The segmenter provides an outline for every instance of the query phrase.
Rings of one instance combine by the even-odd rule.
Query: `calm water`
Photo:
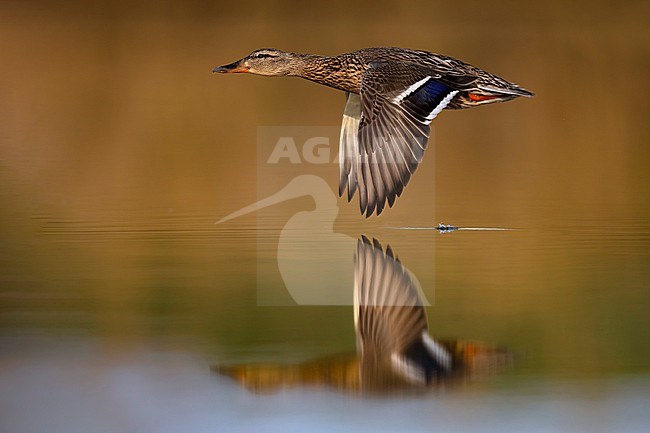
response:
[[[650,383],[649,343],[650,227],[647,76],[650,42],[646,22],[648,2],[631,2],[622,10],[604,4],[528,6],[476,4],[432,11],[390,2],[373,10],[307,12],[290,5],[143,5],[133,9],[120,3],[53,8],[45,4],[8,2],[0,6],[0,46],[4,64],[0,76],[0,424],[1,432],[142,431],[469,431],[648,431]],[[210,69],[264,46],[328,54],[384,44],[427,49],[463,58],[537,92],[535,98],[439,115],[433,140],[423,164],[394,208],[379,218],[361,219],[357,203],[332,199],[339,173],[336,164],[263,166],[268,126],[307,135],[313,127],[334,142],[345,98],[334,91],[302,80],[210,75]],[[465,347],[466,359],[476,359],[488,347],[504,355],[424,392],[361,392],[354,384],[356,338],[352,301],[357,241],[362,234],[389,246],[419,283],[432,339]],[[276,203],[216,224],[220,219],[283,190]],[[467,228],[506,228],[511,230],[436,232],[439,222]]]

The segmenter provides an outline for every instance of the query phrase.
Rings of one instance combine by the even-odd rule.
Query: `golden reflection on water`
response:
[[[425,305],[417,280],[400,261],[389,245],[384,248],[378,240],[362,236],[357,243],[354,265],[354,322],[357,344],[357,353],[326,357],[299,364],[263,364],[214,366],[213,371],[235,379],[247,388],[257,392],[271,392],[284,387],[305,386],[327,386],[344,392],[385,394],[455,385],[466,382],[479,376],[496,373],[511,363],[512,355],[505,349],[483,343],[457,340],[445,341],[433,339],[429,334]]]

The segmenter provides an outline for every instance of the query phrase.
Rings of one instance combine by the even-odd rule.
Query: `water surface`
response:
[[[650,11],[642,1],[615,8],[608,4],[486,5],[409,7],[388,1],[382,8],[351,10],[349,4],[317,13],[259,3],[247,8],[196,3],[131,7],[118,3],[63,7],[11,2],[0,5],[0,46],[5,66],[0,73],[0,420],[2,432],[137,431],[428,431],[432,429],[467,431],[646,431],[650,364],[648,337],[650,228],[647,72],[650,44],[643,18]],[[314,197],[303,195],[215,225],[218,220],[286,187],[286,177],[262,178],[258,160],[258,126],[337,127],[344,104],[343,94],[296,79],[213,76],[209,70],[261,46],[330,54],[383,44],[428,49],[462,58],[535,91],[536,98],[462,111],[444,111],[436,120],[434,141],[404,195],[381,218],[361,219],[356,202],[334,201],[335,217],[317,210]],[[497,345],[512,353],[512,363],[493,374],[416,393],[368,397],[323,386],[294,384],[266,393],[245,388],[236,380],[213,373],[210,367],[233,365],[294,365],[357,351],[352,300],[355,245],[361,234],[390,246],[421,285],[431,337]],[[335,292],[339,305],[298,305],[292,292],[316,288]],[[509,228],[503,231],[394,230],[398,227],[435,227],[440,223],[461,227]],[[316,173],[334,192],[339,168],[327,163]],[[286,226],[300,211],[313,218],[314,226]],[[290,260],[301,259],[302,266],[278,262],[280,244]],[[286,172],[289,177],[312,173],[301,164]],[[294,270],[290,285],[283,269]]]

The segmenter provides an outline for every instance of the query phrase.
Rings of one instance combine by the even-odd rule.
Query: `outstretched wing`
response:
[[[358,187],[361,213],[368,217],[374,213],[381,214],[386,204],[392,206],[396,198],[400,196],[424,156],[430,132],[430,123],[450,102],[462,87],[468,87],[472,81],[463,76],[463,81],[451,81],[448,76],[444,77],[431,68],[407,62],[373,62],[362,76],[360,96],[349,96],[341,134],[340,154],[341,174],[338,194],[342,195],[347,185],[349,201]],[[358,117],[358,132],[355,139],[353,132]]]

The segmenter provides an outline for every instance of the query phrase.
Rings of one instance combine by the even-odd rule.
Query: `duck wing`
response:
[[[463,77],[444,75],[429,67],[407,62],[371,62],[362,76],[360,94],[348,96],[341,135],[340,156],[341,174],[338,194],[342,195],[347,185],[349,201],[358,187],[361,213],[368,217],[374,213],[381,214],[386,204],[390,207],[401,193],[422,160],[429,138],[431,121],[443,110],[458,93],[460,88],[470,86],[473,81]],[[358,130],[355,138],[353,133],[355,126]]]

